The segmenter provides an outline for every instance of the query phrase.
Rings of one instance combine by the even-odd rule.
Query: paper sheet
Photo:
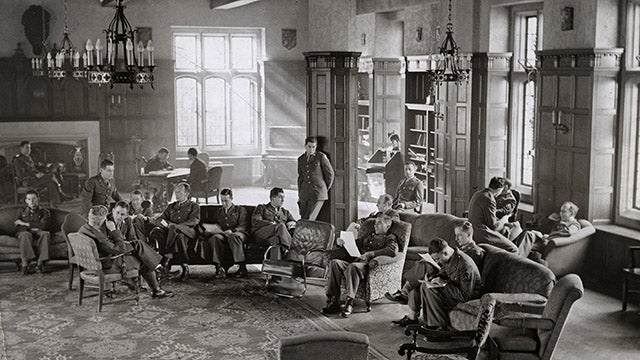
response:
[[[344,245],[343,246],[352,257],[359,257],[362,255],[361,254],[357,246],[355,241],[355,237],[353,233],[349,231],[341,231],[340,234],[340,238],[344,241]]]
[[[431,256],[430,254],[426,253],[419,253],[419,254],[422,258],[423,259],[433,266],[438,270],[440,270],[440,266],[437,263]]]

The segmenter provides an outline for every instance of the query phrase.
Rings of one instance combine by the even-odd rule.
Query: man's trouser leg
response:
[[[337,259],[332,259],[329,268],[328,279],[327,294],[326,294],[328,298],[334,298],[339,301],[341,291],[340,287],[342,280],[344,277],[344,272],[350,263],[346,261]]]
[[[132,223],[137,239],[149,243],[147,222],[146,220],[136,217],[132,218]],[[154,244],[149,244],[153,246],[152,247],[156,245]]]
[[[408,286],[402,288],[407,290],[407,293],[413,290],[418,288],[420,284],[420,280],[424,280],[426,274],[432,275],[437,271],[434,266],[430,264],[425,260],[420,260],[415,262],[413,266],[404,274],[405,280],[405,284],[408,283]]]
[[[368,264],[365,262],[353,262],[344,270],[346,296],[354,299],[360,282],[364,277],[367,270]]]
[[[162,255],[173,254],[167,251],[167,239],[169,230],[167,228],[159,227],[155,227],[150,233],[150,242],[157,244],[158,252]]]
[[[532,231],[525,231],[519,236],[514,240],[514,244],[518,247],[518,254],[523,257],[527,258],[535,244],[538,238]]]
[[[422,299],[424,306],[424,312],[425,320],[428,326],[437,326],[448,327],[450,323],[448,312],[451,308],[448,305],[446,296],[442,293],[441,288],[429,288],[425,285],[421,286]]]
[[[312,202],[307,200],[298,200],[298,204],[300,216],[300,219],[308,219],[311,212],[311,206]]]
[[[246,261],[244,250],[244,242],[245,240],[243,235],[238,233],[233,233],[227,236],[227,241],[233,257],[234,263],[242,263]]]
[[[225,234],[213,234],[208,240],[210,247],[212,250],[212,261],[214,264],[221,265],[223,261],[225,250],[226,237]]]
[[[311,220],[316,220],[325,202],[325,200],[318,200],[316,201],[311,203],[311,210],[308,219]]]
[[[419,314],[422,309],[423,304],[422,297],[422,291],[420,286],[418,286],[410,291],[407,297],[408,297],[408,302],[407,304],[412,311],[416,314],[417,319]]]
[[[21,256],[22,266],[26,266],[30,260],[35,258],[35,254],[33,250],[33,238],[31,233],[27,231],[19,231],[16,235],[19,241]]]
[[[261,228],[254,232],[254,236],[257,241],[268,241],[272,245],[281,245],[285,249],[289,249],[291,245],[292,240],[291,236],[286,227],[286,224],[282,223],[278,223],[261,227]],[[270,258],[276,260],[280,259],[281,255],[279,251],[274,251],[272,250],[270,254]]]
[[[131,242],[135,252],[135,256],[146,268],[150,270],[154,270],[160,262],[163,257],[154,250],[145,242],[140,240],[136,240]]]
[[[49,250],[50,236],[50,232],[41,230],[36,233],[36,239],[33,245],[38,247],[38,263],[42,263],[49,260]]]

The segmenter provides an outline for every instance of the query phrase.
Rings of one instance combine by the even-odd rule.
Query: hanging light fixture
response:
[[[108,84],[112,87],[116,84],[129,84],[131,89],[135,83],[139,85],[150,84],[153,89],[154,78],[153,71],[155,66],[153,42],[149,40],[146,46],[139,40],[135,46],[137,30],[133,30],[124,13],[126,7],[122,5],[122,0],[118,0],[115,6],[116,14],[105,31],[106,37],[106,45],[99,38],[94,44],[88,39],[85,47],[86,51],[83,57],[83,61],[87,75],[88,83],[101,85]]]
[[[40,7],[41,17],[41,27],[42,33],[40,54],[31,59],[32,75],[34,77],[43,77],[48,74],[47,67],[47,55],[48,53],[46,40],[48,36],[47,31],[48,15],[45,11],[44,6],[44,2],[43,0]],[[34,51],[35,53],[35,46]]]
[[[468,82],[470,75],[469,61],[465,56],[461,57],[459,53],[459,48],[453,37],[452,10],[452,1],[449,0],[448,13],[448,19],[446,36],[440,47],[438,55],[435,55],[435,69],[431,71],[431,76],[434,82],[439,85],[443,82],[455,82],[459,85],[463,82]]]

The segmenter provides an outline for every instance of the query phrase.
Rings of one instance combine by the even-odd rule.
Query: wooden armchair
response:
[[[139,290],[140,280],[139,271],[136,269],[127,270],[122,260],[122,271],[117,273],[105,273],[102,268],[101,260],[107,259],[117,259],[123,257],[124,254],[100,258],[98,254],[97,247],[94,240],[80,233],[70,233],[68,238],[76,258],[77,264],[84,269],[80,273],[80,286],[78,304],[81,307],[84,294],[85,281],[98,287],[98,313],[102,310],[104,302],[105,290],[105,284],[111,283],[113,289],[115,282],[128,278],[132,278],[136,280],[135,292],[135,296],[116,300],[109,303],[119,302],[127,300],[135,300],[139,303]]]
[[[74,265],[78,266],[77,258],[75,256],[69,241],[69,234],[76,232],[87,222],[83,217],[74,213],[71,213],[66,216],[61,228],[64,236],[68,251],[68,262],[69,270],[68,287],[70,291],[73,290],[72,285],[73,281],[74,269]]]

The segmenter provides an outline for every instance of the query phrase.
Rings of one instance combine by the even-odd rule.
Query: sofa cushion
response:
[[[536,352],[538,348],[538,344],[536,331],[533,329],[524,329],[516,331],[510,328],[494,325],[491,331],[491,336],[497,344],[501,351],[508,352]]]
[[[410,247],[417,246],[427,247],[434,238],[438,237],[443,239],[448,242],[451,246],[455,246],[455,237],[454,230],[456,226],[467,220],[448,214],[422,214],[400,213],[400,220],[411,223],[412,227],[411,235],[409,245]]]

